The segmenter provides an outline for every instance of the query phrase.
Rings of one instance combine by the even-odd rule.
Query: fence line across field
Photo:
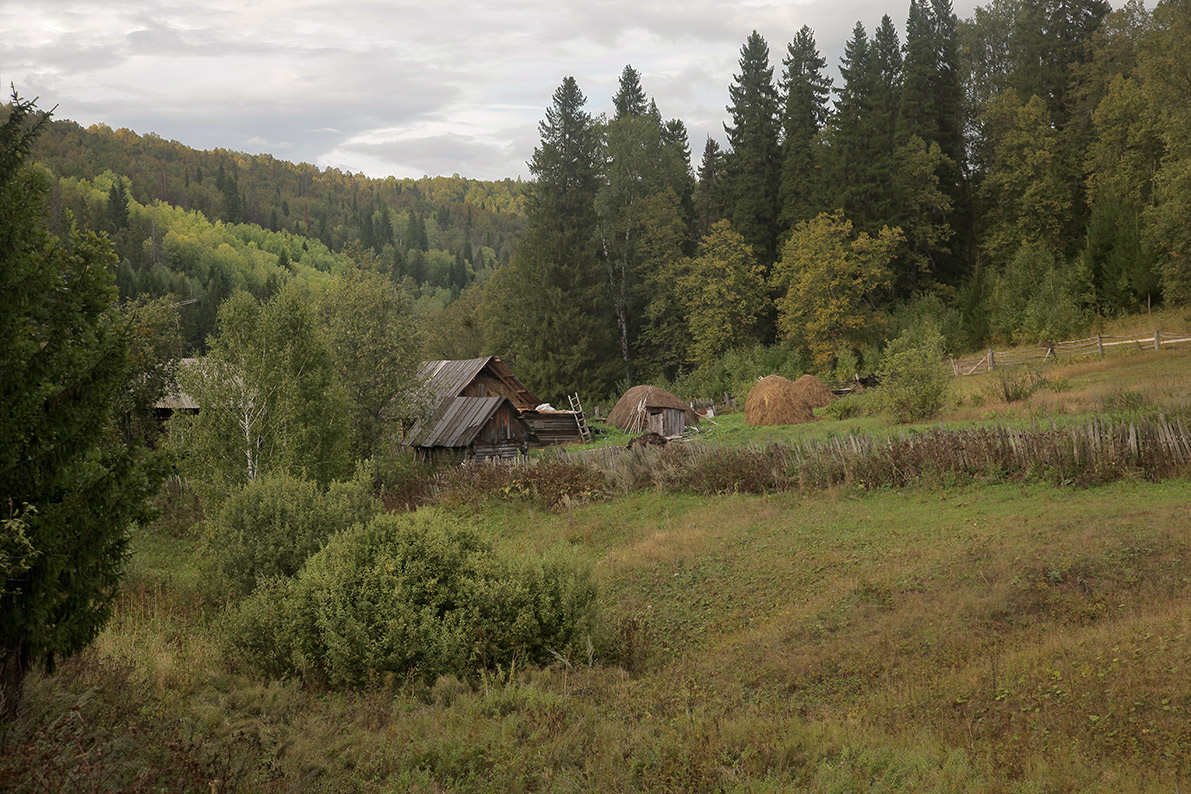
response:
[[[989,349],[984,356],[952,359],[953,375],[957,377],[985,373],[999,367],[1009,367],[1032,362],[1101,355],[1110,350],[1126,346],[1141,350],[1147,349],[1158,350],[1163,347],[1191,342],[1191,334],[1170,334],[1156,330],[1152,333],[1130,337],[1118,337],[1099,335],[1081,339],[1063,341],[1032,349],[1000,352]]]

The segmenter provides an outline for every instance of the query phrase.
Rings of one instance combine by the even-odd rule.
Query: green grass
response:
[[[714,445],[737,447],[802,442],[852,434],[886,436],[935,427],[964,428],[994,425],[1025,427],[1040,423],[1061,426],[1084,423],[1095,417],[1127,419],[1143,415],[1191,415],[1191,344],[1184,348],[1114,353],[1103,359],[1089,358],[1045,366],[1042,371],[1052,387],[1042,388],[1026,400],[1007,403],[993,395],[992,376],[988,374],[958,378],[954,380],[951,400],[938,417],[928,422],[898,425],[881,416],[858,416],[837,421],[820,415],[813,423],[755,428],[746,424],[743,412],[723,414],[700,423],[688,433],[688,438]],[[575,451],[626,445],[633,436],[612,427],[588,445],[573,445],[566,448]]]
[[[65,663],[57,676],[33,676],[23,731],[46,742],[62,714],[89,727],[83,746],[53,757],[74,771],[97,760],[173,790],[205,790],[217,776],[228,791],[398,791],[1169,791],[1191,779],[1191,747],[1184,728],[1191,715],[1191,529],[1191,482],[1128,482],[1084,490],[1013,484],[979,488],[887,490],[702,498],[649,492],[550,513],[501,504],[455,509],[485,526],[501,547],[515,552],[569,544],[591,560],[602,587],[604,649],[636,648],[636,666],[575,659],[544,669],[501,670],[468,683],[445,679],[432,686],[389,681],[359,693],[306,689],[294,682],[261,682],[237,675],[219,648],[218,615],[168,571],[189,566],[190,547],[141,534],[133,547],[142,562],[112,624],[91,650]]]
[[[245,677],[222,647],[220,606],[204,597],[192,533],[155,526],[136,530],[125,585],[112,622],[89,650],[27,680],[26,706],[0,762],[5,791],[620,792],[1170,792],[1191,787],[1191,480],[1148,482],[1130,476],[1106,486],[1058,488],[1032,481],[944,487],[945,478],[911,487],[703,497],[651,488],[547,510],[531,499],[450,503],[446,508],[483,528],[503,552],[539,552],[566,545],[591,562],[601,588],[601,620],[593,657],[562,659],[547,668],[497,669],[467,681],[376,680],[361,692]],[[1066,385],[1008,406],[986,398],[987,376],[957,380],[957,397],[936,423],[912,427],[1082,422],[1093,416],[1124,418],[1159,412],[1186,414],[1191,402],[1191,351],[1159,351],[1061,365],[1047,374]],[[703,425],[698,437],[710,445],[744,446],[906,430],[871,417],[778,428],[751,428],[735,413]],[[608,434],[602,444],[624,444],[628,436]]]

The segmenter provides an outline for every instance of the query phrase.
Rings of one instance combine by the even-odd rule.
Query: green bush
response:
[[[293,579],[272,579],[228,613],[227,636],[233,657],[267,675],[297,674],[334,685],[361,686],[389,675],[415,675],[429,682],[441,675],[467,676],[481,669],[519,662],[540,663],[573,650],[586,641],[593,626],[596,591],[590,570],[568,557],[511,559],[497,556],[477,532],[437,510],[424,509],[412,514],[386,514],[336,535]]]
[[[996,280],[991,297],[989,315],[991,332],[1002,339],[1016,343],[1032,344],[1074,338],[1084,331],[1088,322],[1088,315],[1083,306],[1089,292],[1086,273],[1079,266],[1058,261],[1044,245],[1024,242]]]
[[[794,380],[806,371],[807,365],[804,355],[788,346],[782,345],[764,346],[758,345],[751,348],[740,348],[727,351],[721,357],[702,363],[694,370],[681,374],[669,387],[670,391],[686,398],[705,397],[718,399],[727,391],[739,399],[742,409],[744,397],[753,384],[760,378],[771,374],[779,374]]]
[[[871,415],[875,409],[880,412],[879,400],[880,392],[864,390],[845,395],[831,402],[820,410],[822,416],[828,418],[836,420],[843,420],[861,416]]]
[[[332,483],[325,492],[317,483],[283,474],[270,475],[256,479],[232,494],[224,503],[215,517],[206,523],[201,563],[208,580],[219,594],[234,598],[249,595],[260,582],[272,577],[287,577],[296,574],[308,557],[318,551],[331,535],[357,523],[366,522],[382,509],[371,493],[372,471],[362,468],[353,480]]]
[[[879,393],[883,412],[898,423],[928,420],[936,415],[946,402],[952,379],[945,357],[943,336],[929,324],[915,329],[908,329],[888,344],[882,358]]]

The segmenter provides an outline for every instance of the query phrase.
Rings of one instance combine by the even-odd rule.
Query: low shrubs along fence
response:
[[[1115,337],[1098,335],[1082,339],[1063,341],[1032,349],[1000,352],[990,349],[982,356],[952,359],[953,374],[957,377],[984,373],[997,368],[1046,361],[1052,361],[1105,354],[1117,350],[1155,350],[1191,342],[1191,335],[1166,333],[1156,330],[1152,333],[1129,337]]]
[[[1081,426],[1016,428],[998,427],[902,433],[894,436],[848,435],[819,441],[734,448],[710,447],[702,443],[672,444],[658,448],[606,448],[575,452],[562,451],[550,459],[516,464],[463,466],[438,474],[434,490],[438,501],[467,501],[492,497],[522,499],[548,510],[608,493],[657,488],[701,494],[758,493],[819,489],[842,484],[870,488],[932,482],[1035,480],[1062,485],[1084,485],[1108,482],[1131,476],[1156,480],[1191,473],[1191,437],[1182,419],[1157,417],[1124,422],[1095,421]]]

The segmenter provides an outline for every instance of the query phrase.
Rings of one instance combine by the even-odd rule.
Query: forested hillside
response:
[[[768,371],[874,371],[886,341],[905,331],[941,335],[951,352],[989,341],[1027,343],[1074,336],[1101,317],[1184,300],[1190,295],[1191,93],[1191,0],[1164,0],[1151,9],[1136,0],[1113,10],[1104,0],[995,0],[961,21],[947,0],[911,0],[904,31],[883,19],[857,21],[837,69],[821,55],[814,31],[804,26],[776,51],[756,32],[746,39],[726,102],[725,141],[690,142],[682,119],[667,119],[646,90],[649,78],[627,65],[614,89],[611,114],[593,114],[582,86],[567,76],[552,97],[530,165],[532,181],[479,182],[463,178],[377,179],[223,150],[199,152],[153,136],[57,121],[46,130],[35,155],[54,177],[51,224],[59,232],[71,219],[107,232],[117,248],[122,296],[174,294],[198,302],[185,318],[188,347],[201,349],[221,298],[240,286],[264,298],[292,274],[316,281],[351,257],[385,273],[412,296],[427,333],[426,356],[447,357],[497,353],[511,360],[536,391],[553,399],[577,389],[602,397],[625,383],[666,380],[685,393],[711,393]]]
[[[177,142],[98,125],[85,129],[70,121],[53,121],[45,127],[33,154],[52,174],[51,228],[59,233],[72,222],[109,234],[121,263],[118,278],[122,298],[175,294],[182,300],[197,298],[197,308],[183,312],[187,347],[200,350],[211,330],[220,301],[239,287],[261,298],[272,294],[290,274],[313,278],[342,269],[346,250],[355,259],[362,257],[421,299],[421,313],[430,315],[453,301],[469,284],[483,280],[510,258],[522,221],[523,186],[519,181],[481,182],[455,176],[417,179],[378,179],[227,150],[197,151]]]

